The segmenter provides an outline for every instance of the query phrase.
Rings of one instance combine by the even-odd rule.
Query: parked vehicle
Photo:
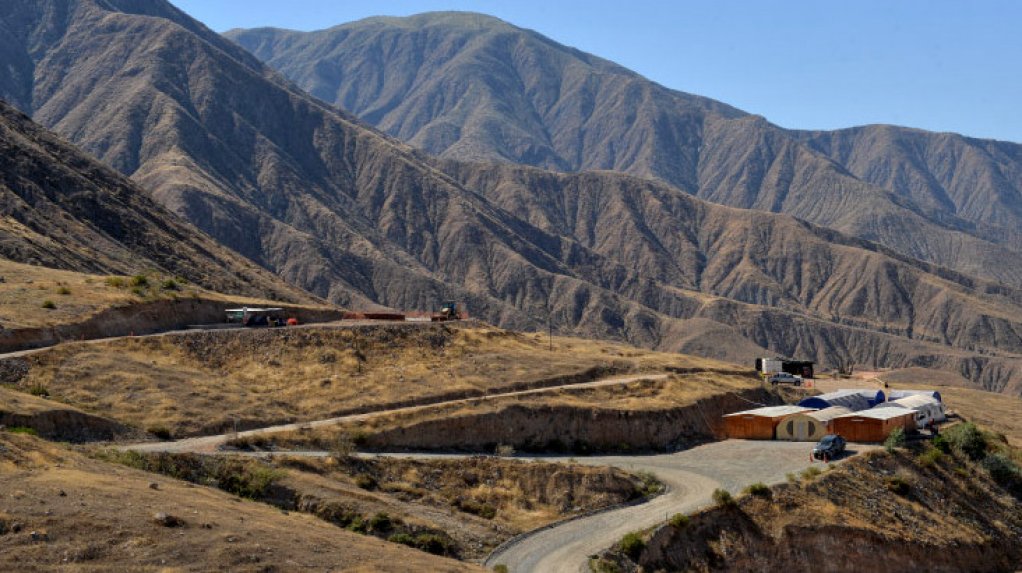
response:
[[[813,458],[828,461],[836,458],[845,451],[846,445],[845,439],[839,435],[833,434],[828,434],[822,438],[818,444],[814,448],[812,452]]]
[[[785,372],[779,372],[770,376],[768,380],[772,385],[785,384],[791,384],[797,386],[801,386],[803,381],[802,377]]]

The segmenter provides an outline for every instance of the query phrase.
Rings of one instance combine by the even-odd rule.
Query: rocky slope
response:
[[[1022,245],[1018,234],[1020,146],[975,141],[962,152],[937,152],[928,164],[862,143],[878,160],[848,159],[841,145],[826,146],[827,133],[808,136],[780,129],[761,118],[711,100],[667,89],[614,64],[488,16],[468,13],[431,13],[404,18],[373,18],[311,33],[275,29],[235,30],[226,34],[314,95],[344,108],[387,132],[443,158],[510,162],[560,170],[608,169],[659,179],[700,197],[731,206],[786,213],[866,239],[877,241],[903,254],[971,274],[1019,285],[1022,276],[1005,261],[1018,261]],[[941,202],[946,187],[956,200]],[[936,134],[916,134],[916,139],[938,139]],[[931,179],[955,180],[937,185]]]
[[[1017,389],[1014,375],[990,379],[973,370],[974,359],[1003,361],[1009,373],[1020,350],[1020,292],[917,262],[882,247],[779,215],[714,206],[668,185],[610,173],[564,176],[516,167],[504,168],[442,162],[428,157],[300,91],[236,45],[215,34],[166,3],[123,0],[16,2],[0,21],[10,34],[4,45],[31,68],[32,90],[22,91],[16,75],[0,78],[0,92],[31,112],[33,116],[142,184],[157,200],[225,244],[296,285],[342,304],[378,303],[403,308],[430,308],[441,298],[461,298],[475,316],[507,327],[544,327],[548,317],[559,331],[746,361],[766,351],[872,364],[917,365],[938,360],[990,388]],[[916,216],[894,217],[881,204],[895,195],[860,183],[823,156],[800,147],[795,155],[828,165],[825,178],[815,171],[797,179],[861,207],[845,227],[878,229],[912,243],[918,254],[955,252],[958,266],[980,264],[991,251],[971,235],[938,229]],[[690,97],[688,106],[733,125],[751,121],[732,109]],[[804,197],[800,201],[823,216],[843,217],[833,204]],[[1021,272],[1009,254],[997,255],[999,274]],[[703,156],[726,163],[728,154],[715,151]]]
[[[0,256],[15,261],[56,268],[99,273],[130,274],[156,269],[216,290],[255,295],[281,300],[309,302],[315,298],[285,283],[262,268],[220,245],[158,204],[137,185],[32,122],[29,118],[0,101]]]

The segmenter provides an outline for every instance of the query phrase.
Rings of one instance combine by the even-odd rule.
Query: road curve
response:
[[[443,401],[420,405],[337,417],[307,422],[290,423],[234,433],[198,437],[166,442],[146,442],[119,446],[120,449],[144,452],[193,453],[214,453],[232,438],[257,436],[330,426],[341,423],[363,421],[374,417],[411,412],[452,405],[477,403],[502,398],[546,393],[563,390],[582,389],[625,384],[641,380],[658,380],[667,378],[670,374],[652,373],[607,378],[589,382],[562,385],[510,392],[501,392],[469,398]]]
[[[576,573],[587,570],[588,557],[618,542],[624,534],[661,523],[676,513],[688,513],[710,504],[713,490],[720,487],[736,494],[751,483],[762,482],[769,484],[784,481],[787,473],[800,471],[811,465],[808,454],[813,444],[793,442],[726,440],[671,454],[648,456],[602,456],[574,459],[578,463],[617,467],[630,471],[650,471],[669,487],[668,492],[644,504],[622,508],[567,522],[552,528],[541,530],[493,553],[484,561],[487,568],[503,563],[511,573]],[[568,458],[544,457],[543,461],[563,461]]]

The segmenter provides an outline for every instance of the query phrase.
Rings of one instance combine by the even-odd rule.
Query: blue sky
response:
[[[829,129],[872,123],[890,123],[1022,143],[1022,1],[1004,0],[764,1],[748,0],[659,1],[553,0],[393,0],[171,0],[176,5],[217,32],[237,27],[274,26],[302,30],[318,29],[374,15],[404,15],[437,10],[465,10],[490,14],[626,66],[665,86],[718,99],[788,128]]]

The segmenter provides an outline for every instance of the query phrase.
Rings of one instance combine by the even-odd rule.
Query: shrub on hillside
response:
[[[178,284],[175,280],[171,279],[166,279],[161,284],[161,289],[171,291],[176,291],[180,288]]]
[[[645,542],[639,532],[631,532],[624,535],[620,541],[619,546],[622,552],[634,561],[638,560],[645,546]]]
[[[51,300],[46,300],[41,304],[41,308],[46,309],[55,309],[56,307],[55,303]]]
[[[127,284],[124,278],[119,276],[111,276],[105,278],[105,285],[116,288],[124,288]]]
[[[65,295],[63,296],[69,295],[71,294],[71,290],[65,286],[62,286],[57,289],[56,293],[59,295]]]
[[[670,518],[669,522],[671,526],[677,529],[683,529],[688,526],[690,522],[690,518],[686,515],[681,513],[676,513]]]
[[[822,474],[822,470],[815,466],[810,466],[801,472],[801,476],[803,480],[807,481],[811,481]]]
[[[942,460],[944,455],[941,449],[932,446],[918,456],[918,462],[921,466],[929,468],[934,466]]]
[[[148,278],[144,275],[134,275],[130,280],[130,286],[135,287],[140,287],[144,288],[149,286]]]
[[[951,427],[943,434],[954,452],[963,454],[973,461],[978,461],[983,459],[986,455],[986,451],[988,446],[986,438],[981,430],[972,423],[968,422]]]
[[[41,397],[49,397],[50,393],[46,387],[40,384],[35,384],[29,388],[29,393],[34,396]]]
[[[1022,471],[1015,462],[1003,454],[998,453],[987,456],[983,461],[982,465],[994,481],[1000,485],[1006,487],[1012,487],[1022,482]]]
[[[884,442],[884,446],[887,452],[892,453],[897,448],[903,448],[906,443],[906,436],[904,430],[901,428],[897,428],[892,431]]]
[[[747,494],[764,498],[770,498],[772,494],[771,490],[768,486],[761,482],[760,482],[749,485],[742,491]]]
[[[724,489],[718,488],[713,491],[712,499],[717,506],[723,508],[733,507],[737,505],[736,502],[731,493]]]

